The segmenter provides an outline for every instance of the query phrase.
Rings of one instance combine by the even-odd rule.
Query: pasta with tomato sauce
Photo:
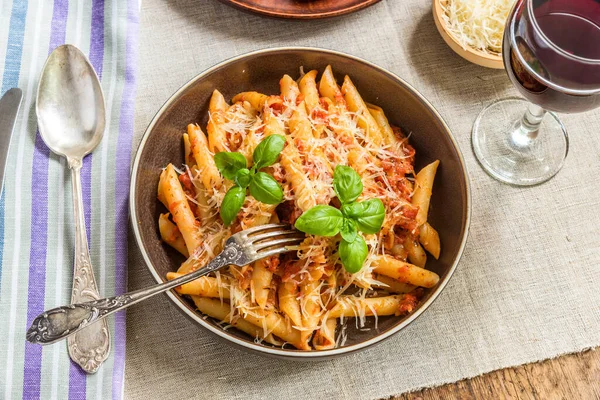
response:
[[[177,288],[180,294],[190,296],[199,311],[248,334],[256,340],[278,345],[290,345],[302,350],[322,350],[344,345],[346,338],[342,322],[354,317],[358,326],[364,326],[366,318],[391,315],[404,316],[416,309],[426,290],[438,284],[439,276],[425,267],[428,256],[439,258],[440,242],[438,232],[426,221],[434,179],[439,161],[432,162],[417,173],[414,169],[415,151],[404,132],[390,125],[383,110],[365,102],[348,75],[339,87],[329,65],[317,82],[318,71],[309,71],[296,81],[286,74],[281,81],[281,94],[270,95],[254,92],[243,92],[233,97],[231,105],[217,89],[210,100],[207,135],[196,124],[190,124],[183,135],[186,164],[181,169],[169,164],[162,173],[158,188],[158,198],[168,210],[159,218],[160,232],[163,241],[188,257],[177,272],[168,273],[167,279],[172,279],[203,266],[221,251],[227,238],[240,230],[273,222],[294,223],[304,212],[317,205],[341,206],[333,187],[334,170],[337,165],[349,166],[360,175],[364,189],[358,200],[380,199],[385,207],[385,216],[379,233],[363,235],[369,251],[361,270],[352,274],[343,269],[338,252],[339,235],[329,237],[308,235],[295,252],[262,260],[243,267],[232,266]],[[221,175],[212,157],[219,152],[240,152],[250,166],[256,146],[269,135],[283,135],[285,144],[276,162],[261,169],[275,178],[283,190],[283,201],[278,205],[262,203],[249,194],[230,225],[225,225],[219,214],[225,194],[235,183]]]

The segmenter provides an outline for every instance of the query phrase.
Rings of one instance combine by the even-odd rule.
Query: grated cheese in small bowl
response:
[[[443,11],[442,18],[446,26],[447,31],[453,35],[458,42],[465,50],[469,47],[486,53],[499,54],[502,52],[502,44],[504,29],[507,17],[515,0],[448,0],[439,2]]]

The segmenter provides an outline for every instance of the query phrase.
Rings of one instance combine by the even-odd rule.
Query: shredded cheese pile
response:
[[[508,14],[515,0],[447,0],[446,2],[442,1],[441,5],[444,12],[442,16],[447,29],[458,41],[465,50],[469,47],[488,53],[501,53],[504,29]]]

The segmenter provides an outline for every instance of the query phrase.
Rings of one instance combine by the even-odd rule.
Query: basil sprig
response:
[[[220,214],[223,221],[228,226],[235,218],[243,205],[246,195],[246,189],[238,186],[234,186],[229,189],[223,199],[220,210]]]
[[[345,218],[340,229],[340,235],[344,241],[352,243],[356,238],[358,234],[358,230],[357,223],[353,220],[349,218]]]
[[[362,192],[363,190],[363,184],[359,174],[354,171],[351,167],[347,166],[338,165],[334,172],[334,179],[333,184],[334,190],[341,203],[344,204],[355,202]]]
[[[326,205],[318,205],[311,208],[301,215],[301,217],[296,220],[295,225],[296,229],[309,234],[323,236],[334,236],[339,232],[344,220],[343,214],[339,209]]]
[[[327,205],[318,205],[309,209],[300,216],[295,224],[296,229],[312,235],[325,236],[334,236],[340,233],[342,239],[339,245],[339,253],[340,259],[347,272],[354,273],[360,271],[368,255],[368,247],[363,237],[358,231],[368,234],[373,234],[380,231],[385,217],[385,208],[381,200],[374,198],[360,202],[356,201],[363,191],[363,185],[359,174],[350,167],[338,165],[334,171],[333,184],[334,190],[342,205],[340,209]]]
[[[224,177],[235,182],[234,186],[227,192],[223,199],[220,210],[221,217],[225,225],[230,225],[236,217],[244,203],[247,189],[256,200],[266,204],[279,204],[283,199],[283,191],[281,185],[269,174],[258,170],[275,163],[285,144],[285,137],[278,135],[270,135],[259,143],[253,154],[253,166],[248,168],[245,156],[238,152],[222,152],[215,154],[214,158],[217,168]]]
[[[255,149],[253,155],[253,159],[254,163],[253,168],[255,171],[271,165],[276,162],[276,161],[284,147],[286,140],[284,136],[280,135],[270,135],[262,141]]]
[[[221,173],[226,179],[233,180],[237,172],[242,169],[246,169],[246,159],[242,153],[236,152],[222,152],[215,154],[214,159],[216,165],[218,169]]]
[[[364,239],[361,235],[357,235],[355,240],[352,243],[345,240],[342,240],[339,245],[339,255],[345,270],[351,273],[356,273],[360,271],[368,255],[368,248]]]
[[[385,207],[380,199],[373,198],[360,202],[356,202],[342,205],[342,213],[355,221],[357,225],[358,230],[367,234],[374,234],[380,231],[383,222],[385,217]]]

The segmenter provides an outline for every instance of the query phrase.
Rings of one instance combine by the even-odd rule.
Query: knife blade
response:
[[[0,100],[0,194],[2,193],[4,182],[4,178],[11,138],[22,99],[22,91],[18,88],[13,88],[8,90]]]

